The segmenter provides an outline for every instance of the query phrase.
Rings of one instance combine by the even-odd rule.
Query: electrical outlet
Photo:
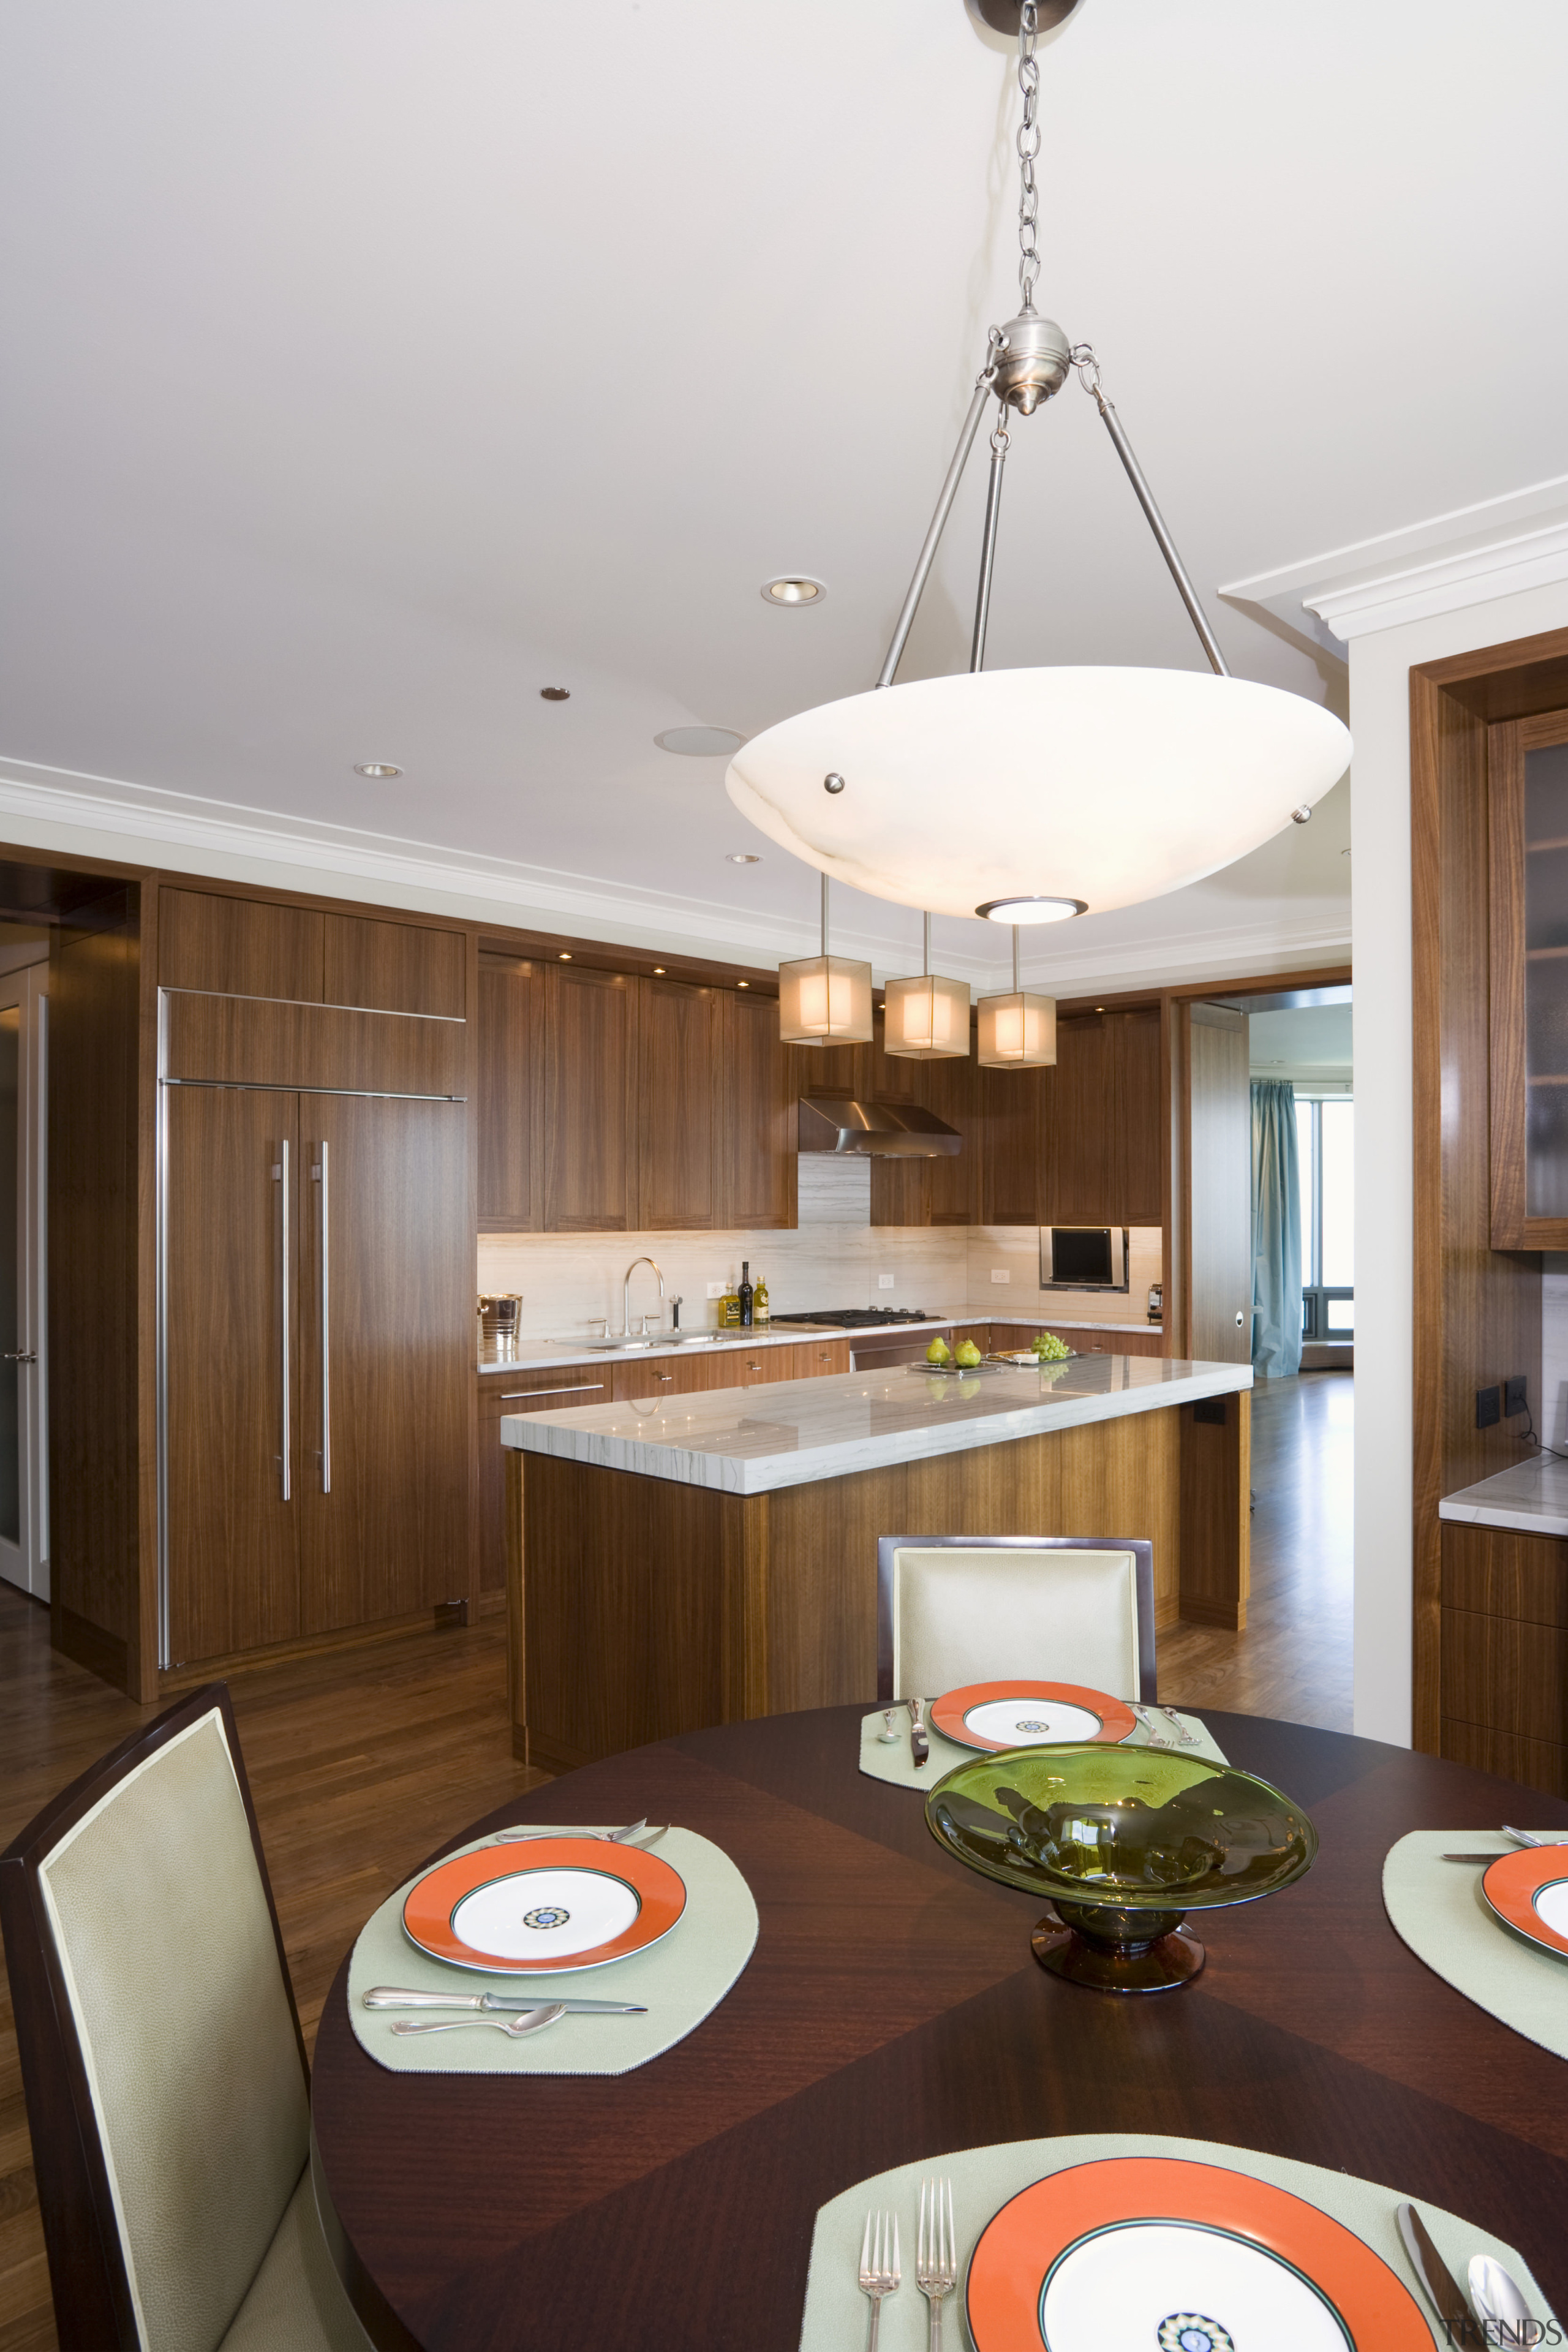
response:
[[[1476,1425],[1479,1430],[1496,1425],[1500,1418],[1500,1392],[1497,1385],[1476,1391]]]
[[[1010,1283],[1010,1270],[1006,1268],[992,1268],[990,1272],[990,1280],[992,1284],[1006,1285]]]
[[[706,1295],[709,1299],[721,1299],[727,1294],[727,1286],[723,1281],[709,1282],[706,1286]]]
[[[890,1275],[882,1275],[878,1277],[878,1286],[881,1289],[892,1289],[895,1286],[895,1277]]]
[[[1527,1413],[1529,1410],[1527,1395],[1527,1378],[1523,1375],[1510,1377],[1504,1385],[1503,1416],[1507,1418]]]

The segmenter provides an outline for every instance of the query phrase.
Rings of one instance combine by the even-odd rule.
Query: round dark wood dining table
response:
[[[1027,1938],[1041,1903],[971,1874],[931,1838],[920,1796],[858,1771],[858,1706],[717,1727],[615,1756],[542,1787],[454,1835],[454,1844],[510,1822],[675,1821],[713,1839],[744,1872],[761,1913],[756,1952],[729,1995],[687,2040],[639,2070],[612,2078],[408,2075],[379,2068],[352,2038],[342,1970],[321,2024],[312,2093],[320,2178],[342,2231],[339,2263],[365,2329],[383,2352],[668,2352],[681,2347],[782,2352],[798,2343],[815,2210],[864,2176],[970,2146],[1084,2131],[1182,2134],[1340,2168],[1461,2213],[1520,2249],[1559,2313],[1568,2309],[1568,2067],[1454,1991],[1409,1952],[1386,1920],[1379,1887],[1386,1849],[1414,1828],[1493,1833],[1504,1820],[1568,1829],[1568,1805],[1455,1763],[1285,1722],[1205,1711],[1231,1761],[1277,1784],[1311,1813],[1322,1843],[1311,1873],[1270,1900],[1194,1916],[1209,1958],[1193,1985],[1154,1996],[1118,1997],[1063,1984],[1034,1963]]]

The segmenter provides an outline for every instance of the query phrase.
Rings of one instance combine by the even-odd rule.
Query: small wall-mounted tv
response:
[[[1040,1229],[1040,1288],[1127,1292],[1130,1287],[1130,1240],[1128,1229],[1089,1226],[1054,1226]]]

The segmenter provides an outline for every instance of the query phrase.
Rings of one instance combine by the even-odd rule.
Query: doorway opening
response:
[[[47,1422],[47,930],[0,919],[0,1579],[40,1602],[49,1600]]]

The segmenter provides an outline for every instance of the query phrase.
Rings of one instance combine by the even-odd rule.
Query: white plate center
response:
[[[458,1903],[452,1916],[453,1931],[461,1942],[477,1952],[514,1960],[565,1958],[596,1948],[622,1935],[632,1926],[640,1909],[639,1896],[623,1879],[597,1871],[567,1866],[521,1870],[474,1890]]]
[[[1538,1890],[1533,1898],[1533,1907],[1544,1925],[1555,1933],[1568,1939],[1568,1877],[1551,1882]]]
[[[994,1740],[1008,1748],[1047,1743],[1079,1742],[1093,1739],[1101,1728],[1101,1719],[1088,1709],[1062,1700],[1024,1696],[984,1702],[966,1710],[963,1719],[966,1727],[980,1738]]]
[[[1041,2331],[1049,2352],[1346,2352],[1352,2339],[1327,2301],[1290,2265],[1252,2243],[1201,2226],[1150,2221],[1118,2226],[1080,2240],[1060,2259],[1046,2283],[1041,2297]]]

